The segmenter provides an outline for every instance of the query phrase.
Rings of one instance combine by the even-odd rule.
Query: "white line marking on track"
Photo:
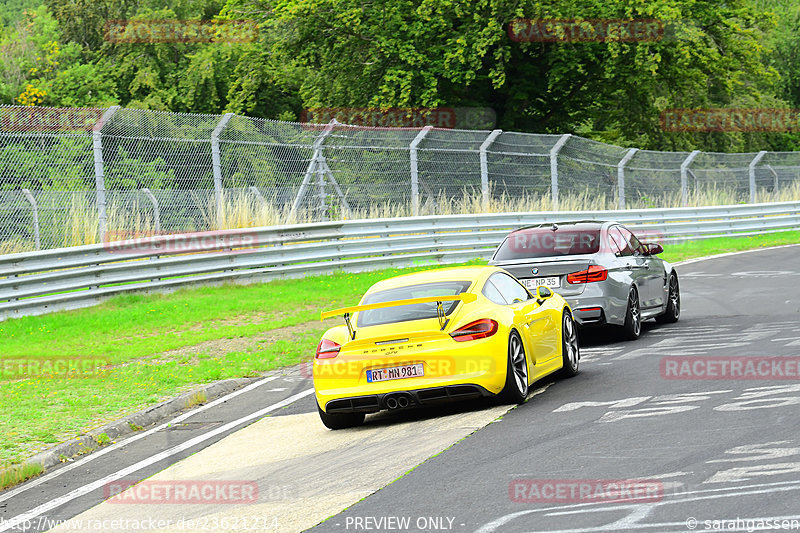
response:
[[[762,251],[779,249],[791,247],[800,246],[800,244],[790,244],[786,245],[782,245],[770,247],[759,248],[734,252],[725,253],[721,254],[690,259],[674,263],[673,266],[679,266],[686,265],[708,260],[733,256],[750,253]]]
[[[643,505],[664,506],[720,498],[800,490],[800,482],[793,480],[780,482],[714,489],[705,489],[686,492],[673,499],[666,499],[656,503],[609,505],[609,502],[596,502],[526,510],[508,514],[498,518],[480,527],[475,533],[489,533],[519,517],[535,513],[544,513],[548,516],[560,516],[631,509]],[[551,531],[550,533],[568,533],[606,531],[611,531],[615,529],[604,529],[609,526],[599,526],[580,529]],[[665,524],[641,524],[635,525],[631,523],[630,528],[642,529]]]
[[[109,453],[148,436],[154,433],[218,405],[239,395],[254,389],[278,378],[280,376],[270,376],[224,396],[181,415],[146,431],[127,438],[108,447],[103,448],[73,463],[41,477],[35,479],[22,486],[0,495],[0,503],[22,492],[46,482],[74,469],[81,467],[87,463]]]
[[[100,488],[110,482],[123,478],[128,475],[193,447],[234,428],[243,423],[260,418],[271,412],[291,404],[313,393],[315,389],[311,388],[243,417],[212,430],[134,464],[74,490],[63,496],[54,499],[27,512],[7,520],[0,525],[0,532],[16,528],[21,524],[57,507]]]

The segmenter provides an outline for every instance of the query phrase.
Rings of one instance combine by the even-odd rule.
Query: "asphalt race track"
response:
[[[679,267],[683,309],[680,323],[666,326],[648,322],[640,341],[618,342],[596,333],[584,336],[582,372],[573,379],[540,384],[527,403],[513,409],[490,402],[370,417],[363,428],[333,432],[323,429],[316,415],[310,381],[303,371],[272,375],[236,395],[114,445],[0,495],[0,531],[97,531],[117,520],[115,531],[299,531],[315,526],[313,532],[384,531],[532,532],[537,531],[707,531],[800,530],[800,378],[797,373],[800,356],[800,245],[690,262]],[[212,503],[104,502],[104,488],[114,481],[148,479],[169,484],[189,480],[256,482],[257,501],[233,503],[219,498]]]

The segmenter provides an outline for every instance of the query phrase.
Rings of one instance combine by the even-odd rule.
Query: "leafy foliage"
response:
[[[663,110],[675,108],[800,108],[800,5],[791,0],[653,0],[646,2],[619,0],[373,0],[174,0],[167,4],[153,0],[49,0],[34,9],[22,0],[4,0],[0,16],[6,28],[0,41],[0,103],[61,106],[103,106],[113,104],[139,108],[202,113],[232,112],[296,121],[305,107],[483,107],[495,110],[498,129],[556,133],[570,132],[620,145],[656,149],[734,151],[796,148],[798,133],[665,132],[659,120]],[[515,19],[658,20],[666,30],[661,38],[632,42],[612,38],[599,42],[526,42],[511,24]],[[254,40],[202,39],[169,42],[156,38],[117,43],[107,35],[109,21],[245,21],[259,29]]]

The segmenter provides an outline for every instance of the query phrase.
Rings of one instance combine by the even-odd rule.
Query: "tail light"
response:
[[[566,276],[567,282],[571,284],[597,282],[606,280],[608,276],[608,270],[602,266],[592,265],[587,270],[571,273]]]
[[[341,346],[337,343],[328,339],[323,338],[318,345],[316,352],[316,358],[318,359],[333,358],[337,357],[340,350]]]
[[[481,320],[474,321],[450,333],[451,337],[456,341],[461,342],[479,339],[489,337],[495,334],[498,329],[498,324],[496,321],[489,319],[479,319]]]

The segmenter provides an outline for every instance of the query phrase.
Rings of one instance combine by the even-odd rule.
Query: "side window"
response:
[[[505,305],[509,304],[505,300],[501,294],[492,282],[493,277],[492,279],[487,280],[483,289],[483,295],[491,301],[497,304],[501,305]]]
[[[610,239],[618,252],[623,256],[628,256],[633,255],[633,250],[628,243],[628,242],[621,232],[619,226],[612,226],[608,231]]]
[[[509,303],[514,303],[517,301],[526,301],[530,299],[530,295],[525,287],[520,284],[517,280],[506,274],[498,273],[492,276],[490,280],[498,290],[505,300]]]
[[[644,248],[640,241],[635,237],[632,232],[626,228],[620,226],[620,230],[627,243],[629,243],[629,248],[634,251],[640,254],[644,254]]]

